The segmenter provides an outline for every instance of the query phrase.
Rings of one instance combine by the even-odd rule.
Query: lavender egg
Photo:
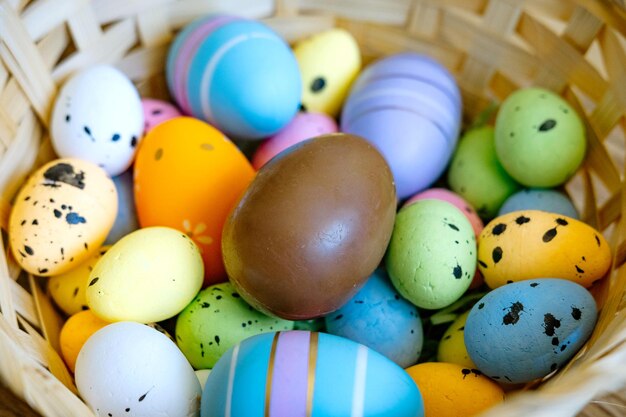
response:
[[[403,199],[428,187],[438,179],[445,169],[455,148],[461,125],[461,100],[459,90],[451,74],[441,65],[432,59],[413,53],[407,53],[389,57],[371,64],[360,76],[355,83],[343,109],[341,124],[341,131],[362,136],[376,146],[390,166],[394,176],[399,198]]]

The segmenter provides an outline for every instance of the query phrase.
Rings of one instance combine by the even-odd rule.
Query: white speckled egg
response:
[[[127,169],[132,163],[137,145],[142,135],[144,126],[144,117],[140,96],[133,84],[123,73],[111,66],[105,65],[98,65],[79,72],[67,81],[61,89],[57,97],[53,108],[50,131],[53,147],[60,157],[74,157],[90,161],[100,166],[111,176],[118,175]]]
[[[186,234],[167,227],[148,227],[130,233],[113,245],[95,266],[90,275],[87,290],[87,304],[98,317],[111,322],[120,321],[134,321],[144,323],[157,322],[173,317],[184,309],[193,299],[201,288],[204,274],[202,259],[197,246]]]
[[[106,326],[92,335],[82,348],[77,359],[75,376],[77,387],[81,396],[98,416],[154,417],[159,416],[178,417],[197,416],[199,411],[201,386],[192,368],[173,342],[156,330],[142,324],[131,322],[120,322]]]
[[[30,273],[45,276],[49,276],[61,274],[79,265],[93,255],[103,243],[113,224],[117,211],[118,200],[115,187],[104,171],[90,162],[70,158],[54,160],[43,166],[32,175],[23,186],[15,199],[9,222],[9,240],[13,255],[22,268]]]

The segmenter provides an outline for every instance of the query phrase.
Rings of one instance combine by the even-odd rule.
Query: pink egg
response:
[[[170,103],[165,101],[156,99],[145,98],[141,100],[144,114],[144,135],[157,125],[163,122],[182,115],[179,109]]]
[[[336,133],[338,129],[336,122],[332,118],[325,114],[319,113],[309,113],[299,112],[288,125],[276,134],[265,141],[258,147],[252,159],[252,165],[257,170],[260,168],[272,158],[284,150],[302,141],[321,135],[331,133]]]
[[[459,195],[449,190],[442,188],[431,188],[416,194],[405,202],[403,206],[407,206],[417,201],[425,199],[436,199],[446,201],[452,204],[463,212],[471,224],[476,236],[479,236],[484,226],[482,221],[472,206],[468,203]],[[476,272],[468,290],[474,289],[482,285],[484,280],[478,268],[476,268]]]
[[[436,199],[445,201],[451,203],[462,211],[470,222],[476,235],[479,236],[484,226],[482,221],[472,206],[468,203],[459,195],[449,190],[442,188],[430,188],[413,196],[404,203],[404,207],[419,200],[428,199]]]

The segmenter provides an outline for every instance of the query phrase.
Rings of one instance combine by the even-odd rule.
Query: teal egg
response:
[[[545,278],[535,280],[515,282],[498,288],[490,292],[474,305],[466,321],[464,336],[466,348],[472,360],[482,373],[499,382],[507,384],[524,383],[543,377],[558,369],[574,356],[592,334],[597,318],[596,303],[591,294],[581,285],[566,280]]]
[[[450,203],[444,201],[426,199],[402,208],[397,215],[392,236],[386,257],[387,270],[393,284],[400,294],[417,306],[426,309],[438,309],[450,305],[462,296],[472,281],[476,267],[476,240],[471,224],[461,211]]]
[[[529,210],[538,210],[561,214],[576,219],[580,219],[578,211],[566,194],[556,190],[550,189],[524,189],[510,196],[499,209],[498,216],[516,211]]]
[[[517,181],[529,187],[553,187],[563,184],[574,174],[584,159],[586,148],[585,128],[578,114],[564,99],[552,92],[541,88],[528,88],[514,92],[504,101],[497,115],[495,129],[495,144],[497,156],[508,173]]]

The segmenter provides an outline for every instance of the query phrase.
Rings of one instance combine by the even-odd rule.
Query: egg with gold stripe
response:
[[[424,415],[422,399],[419,390],[405,371],[383,356],[364,346],[343,338],[322,333],[303,331],[290,331],[263,334],[252,337],[233,347],[218,361],[208,378],[202,395],[201,416],[247,417],[260,416],[282,417],[293,416],[321,417],[328,416],[376,416],[415,417]]]
[[[511,282],[545,277],[566,279],[577,283],[587,288],[605,275],[611,264],[611,249],[602,234],[590,226],[578,220],[558,214],[535,210],[525,210],[510,213],[493,219],[482,231],[478,245],[478,264],[487,284],[491,288],[496,288]]]

